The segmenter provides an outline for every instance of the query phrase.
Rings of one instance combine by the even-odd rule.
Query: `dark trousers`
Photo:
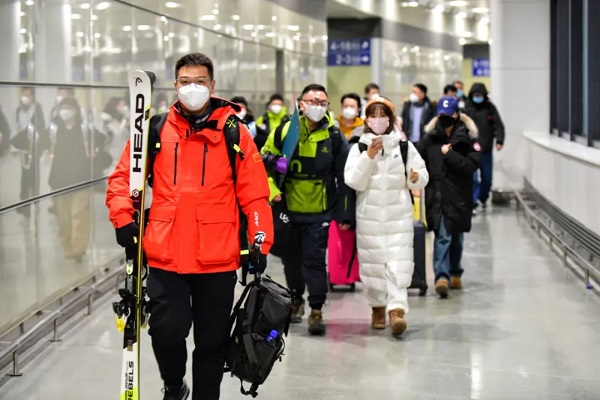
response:
[[[282,259],[287,285],[291,291],[294,298],[302,298],[306,287],[309,293],[308,300],[309,304],[312,309],[320,310],[325,302],[328,286],[326,263],[326,254],[328,238],[329,224],[317,223],[291,223],[290,238],[283,252]]]
[[[474,203],[478,200],[482,203],[486,203],[489,197],[490,192],[492,187],[493,165],[493,155],[492,150],[481,152],[480,167],[481,183],[480,183],[476,172],[474,178]]]
[[[151,267],[147,283],[147,292],[150,299],[151,313],[149,321],[149,333],[152,339],[152,345],[164,385],[174,386],[181,385],[185,374],[187,357],[186,340],[193,322],[195,348],[193,352],[193,400],[218,400],[226,355],[226,347],[230,334],[230,315],[234,298],[234,290],[237,279],[235,272],[200,274],[179,274]]]

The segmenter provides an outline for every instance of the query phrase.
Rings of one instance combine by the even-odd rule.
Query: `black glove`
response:
[[[263,274],[267,266],[267,256],[261,253],[251,253],[249,263],[249,268],[248,272],[251,274],[259,273]]]
[[[120,228],[116,228],[116,239],[118,244],[123,247],[127,249],[134,248],[137,244],[137,240],[139,233],[139,226],[134,222],[132,222]]]
[[[267,265],[267,256],[261,253],[261,246],[264,241],[266,236],[264,232],[259,231],[255,235],[254,242],[250,249],[249,260],[249,273],[254,274],[258,272],[262,274],[265,270]]]

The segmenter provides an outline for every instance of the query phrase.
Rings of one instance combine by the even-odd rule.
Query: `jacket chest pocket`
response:
[[[197,209],[197,220],[199,239],[197,259],[203,266],[228,264],[236,261],[239,254],[239,235],[235,228],[235,215],[233,210],[216,209],[205,206]]]

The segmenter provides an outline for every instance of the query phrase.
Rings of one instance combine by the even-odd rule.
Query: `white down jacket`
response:
[[[407,169],[417,171],[420,175],[415,183],[406,180],[405,169],[399,146],[401,134],[396,130],[384,137],[384,150],[376,155],[374,159],[369,158],[366,151],[361,153],[358,145],[352,146],[345,167],[345,184],[357,191],[356,215],[357,245],[363,283],[370,289],[386,292],[386,276],[393,276],[396,285],[406,288],[410,285],[413,269],[413,215],[411,199],[408,189],[420,189],[427,185],[429,177],[424,161],[412,143],[408,142]],[[368,146],[376,135],[372,133],[364,133],[359,140]]]

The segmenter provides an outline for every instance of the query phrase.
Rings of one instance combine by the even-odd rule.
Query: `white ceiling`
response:
[[[438,9],[443,7],[443,11],[451,13],[464,13],[468,16],[489,16],[490,0],[380,0],[383,1],[395,1],[402,7],[410,8],[413,7],[421,7],[429,9],[438,8]],[[340,3],[334,0],[327,1],[327,16],[335,18],[360,18],[373,17],[354,8]]]

